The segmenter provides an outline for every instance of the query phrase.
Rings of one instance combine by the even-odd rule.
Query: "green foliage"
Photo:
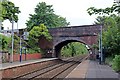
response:
[[[110,56],[105,59],[105,63],[106,63],[110,66],[112,66],[114,56]]]
[[[102,9],[103,8],[98,9],[94,7],[91,7],[87,9],[88,14],[90,15],[97,14],[101,15],[106,14],[108,15],[113,13],[114,12],[120,13],[120,7],[119,3],[112,3],[114,4],[110,7],[106,7],[108,8]]]
[[[120,34],[119,25],[118,25],[120,22],[120,21],[117,21],[119,17],[120,20],[120,17],[114,16],[109,16],[111,17],[107,17],[105,20],[107,27],[108,28],[104,31],[103,32],[103,46],[107,48],[108,53],[111,55],[115,55],[120,53],[119,47],[120,49],[120,42],[119,44],[120,38]]]
[[[11,52],[12,44],[11,42],[12,40],[11,40],[11,37],[7,37],[8,36],[0,35],[0,41],[1,42],[0,45],[3,45],[1,46],[2,51],[8,51]],[[14,53],[18,53],[19,52],[19,41],[20,41],[19,37],[15,35],[14,35]],[[2,42],[1,41],[2,41]]]
[[[64,26],[68,26],[69,24],[70,23],[66,22],[66,19],[60,16],[55,14],[53,8],[52,10],[52,5],[48,5],[44,2],[42,2],[38,4],[35,9],[35,14],[30,14],[29,20],[28,20],[26,24],[27,26],[28,31],[29,31],[35,26],[39,26],[39,24],[43,24],[47,26],[48,28],[59,27]]]
[[[2,45],[1,48],[3,51],[6,47],[7,41],[5,39],[6,37],[2,35],[0,35],[1,39],[0,37],[0,43],[1,41],[0,45]]]
[[[4,2],[0,3],[0,6],[2,11],[1,14],[2,12],[0,19],[3,21],[7,19],[11,22],[12,22],[12,18],[16,23],[18,20],[18,15],[16,15],[20,13],[19,7],[15,7],[14,3],[13,3],[10,1],[2,1]]]
[[[2,2],[0,2],[0,21],[2,21],[3,20],[2,15],[3,12],[1,11],[4,11],[2,7]]]
[[[120,71],[120,55],[115,55],[115,59],[114,57],[112,67],[115,71]]]
[[[0,51],[6,51],[11,52],[12,45],[11,40],[12,42],[11,37],[3,36],[5,35],[0,35]],[[19,46],[20,42],[20,38],[16,35],[14,35],[14,53],[19,53],[20,49],[19,51],[20,48],[20,44]],[[35,49],[29,48],[27,51],[27,53],[34,53],[38,52],[38,50],[36,51],[36,49],[39,49],[39,53],[40,51],[41,50],[37,47],[38,48],[34,47],[37,48]],[[23,39],[22,42],[22,43],[26,43]],[[23,53],[26,51],[22,50],[22,54]],[[22,44],[22,46],[25,46],[25,44]],[[31,44],[31,46],[35,47],[34,46],[34,45]],[[34,42],[34,41],[33,40],[33,42]],[[2,45],[2,46],[1,47],[1,45]]]
[[[29,39],[28,43],[31,48],[38,52],[40,52],[40,49],[38,45],[38,41],[40,36],[44,36],[47,40],[51,40],[52,38],[48,31],[47,27],[45,26],[43,25],[45,24],[41,24],[38,26],[34,26],[33,28],[29,33]]]
[[[107,56],[112,56],[120,53],[119,47],[120,49],[120,42],[119,44],[120,38],[120,17],[115,15],[114,13],[113,15],[107,16],[98,16],[95,22],[95,24],[104,24],[104,26],[103,30],[104,28],[102,36],[103,48],[104,46],[107,50]]]
[[[106,51],[107,58],[106,61],[108,64],[112,65],[112,68],[116,71],[120,71],[120,53],[119,55],[120,51],[120,16],[116,16],[116,15],[111,13],[116,12],[119,14],[120,12],[120,5],[118,3],[114,3],[112,7],[110,7],[103,9],[97,9],[93,7],[88,8],[88,10],[87,10],[89,14],[89,15],[98,14],[100,15],[107,14],[111,16],[101,16],[103,17],[99,16],[96,20],[98,20],[94,23],[97,24],[104,24],[104,28],[102,36],[103,47],[105,47]],[[115,56],[114,60],[113,57],[113,56]],[[111,14],[113,15],[110,15]]]
[[[37,52],[39,51],[35,51],[35,50],[31,48],[27,50],[27,53],[32,54]]]
[[[99,48],[97,44],[93,44],[92,47],[93,49],[97,49],[98,51]]]
[[[6,49],[5,48],[6,43],[7,45],[7,40],[6,42],[4,38],[2,38],[2,50]]]
[[[38,25],[40,26],[34,26],[34,28],[30,31],[29,35],[30,33],[30,37],[39,38],[41,36],[47,37],[45,38],[49,40],[51,39],[52,39],[52,38],[49,33],[47,27],[43,24]]]
[[[77,42],[74,42],[70,43],[63,47],[61,51],[61,55],[65,57],[68,57],[75,56],[88,53],[88,52],[84,44]]]
[[[89,15],[98,14],[100,15],[103,14],[101,15],[106,14],[111,16],[101,16],[103,17],[99,16],[96,20],[98,20],[94,23],[97,24],[104,24],[104,29],[102,38],[103,44],[103,45],[107,50],[108,55],[112,56],[120,53],[120,49],[119,51],[120,45],[120,41],[119,43],[120,39],[120,17],[115,15],[116,14],[112,14],[115,12],[120,13],[120,4],[119,6],[120,1],[119,3],[116,2],[115,1],[111,7],[104,8],[106,9],[100,9],[102,8],[98,9],[94,7],[91,7],[87,9]]]
[[[0,48],[2,51],[6,51],[8,49],[8,45],[10,42],[10,38],[3,35],[0,35],[0,45],[3,45],[1,46],[0,47],[2,48]]]

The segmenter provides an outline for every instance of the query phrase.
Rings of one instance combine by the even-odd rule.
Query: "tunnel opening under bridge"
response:
[[[70,45],[72,42],[73,44],[79,44],[80,45],[82,44],[82,47],[84,45],[86,48],[88,54],[91,48],[90,47],[92,46],[88,46],[88,44],[86,44],[86,43],[80,40],[65,40],[65,41],[60,42],[55,45],[55,47],[54,47],[54,57],[60,58],[63,57],[64,54],[62,54],[62,51],[64,47]],[[74,53],[69,53],[69,54],[72,54],[67,57],[71,56],[71,57],[75,55]],[[80,54],[82,54],[81,52]],[[72,45],[71,48],[73,45]],[[71,50],[69,49],[69,50]],[[87,47],[86,46],[87,46]],[[74,47],[75,48],[75,47]],[[70,51],[69,51],[70,52]],[[73,51],[74,52],[74,51]]]

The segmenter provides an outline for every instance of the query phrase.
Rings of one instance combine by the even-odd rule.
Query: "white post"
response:
[[[100,48],[101,44],[100,46],[101,42],[101,37],[99,35],[99,52],[98,50],[99,56],[99,64],[101,64],[101,46]],[[101,35],[101,34],[100,33],[100,35]]]
[[[13,27],[14,29],[14,22],[12,18],[12,49],[11,58],[11,62],[13,62],[13,56],[14,44],[14,32]]]

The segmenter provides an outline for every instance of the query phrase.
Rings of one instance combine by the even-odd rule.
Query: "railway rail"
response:
[[[62,79],[66,77],[79,63],[80,65],[80,63],[84,58],[85,60],[86,55],[82,56],[70,58],[66,60],[58,60],[58,62],[53,64],[51,64],[48,66],[43,68],[36,71],[34,71],[30,73],[25,74],[12,79],[13,80],[25,79],[26,80],[36,80],[34,79],[45,80],[43,79],[48,80],[56,80],[57,78],[61,78]]]

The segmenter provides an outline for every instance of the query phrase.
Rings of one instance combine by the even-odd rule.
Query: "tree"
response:
[[[119,6],[120,2],[114,2],[114,4],[110,7],[106,7],[108,8],[102,9],[103,8],[98,9],[94,7],[91,7],[87,9],[89,15],[97,14],[101,15],[105,14],[110,15],[108,14],[113,14],[113,12],[117,12],[119,15],[120,11],[120,4]]]
[[[115,16],[113,17],[109,17],[105,20],[108,21],[109,25],[107,25],[107,30],[103,32],[103,46],[107,48],[108,52],[108,54],[109,52],[111,56],[112,55],[119,54],[120,52],[119,47],[120,49],[120,42],[119,44],[120,39],[120,35],[119,26],[117,25],[120,21],[118,23],[117,18],[119,18],[120,20],[120,17]]]
[[[76,53],[76,51],[74,45],[74,44],[71,45],[72,53],[71,55],[73,58]]]
[[[55,14],[53,8],[52,10],[52,5],[48,5],[44,2],[42,2],[38,4],[35,9],[35,14],[30,14],[29,20],[28,20],[26,24],[27,26],[28,31],[29,31],[35,26],[39,26],[39,24],[43,24],[47,26],[48,28],[59,27],[64,26],[68,26],[69,24],[70,23],[66,21],[66,19],[60,16]]]
[[[11,38],[3,35],[1,33],[0,36],[0,45],[3,45],[1,46],[0,46],[0,50],[4,51],[8,51],[8,47],[9,43],[12,43],[10,42]]]
[[[43,24],[38,25],[40,26],[34,26],[30,32],[29,33],[29,39],[28,43],[30,47],[34,49],[35,51],[40,52],[40,49],[38,45],[38,41],[40,36],[44,36],[47,40],[51,40],[52,38],[48,31],[47,27]]]
[[[2,39],[2,50],[6,49],[5,48],[5,44],[6,46],[7,42],[3,37]]]
[[[118,13],[119,15],[120,11],[120,4],[119,6],[120,2],[114,2],[112,6],[113,7],[108,7],[104,9],[96,9],[95,7],[91,7],[87,9],[89,15],[98,14],[100,15],[103,14],[101,15],[106,14],[109,16],[104,16],[97,18],[97,24],[101,23],[99,24],[103,23],[105,28],[104,29],[103,34],[102,38],[103,36],[102,40],[103,38],[103,45],[107,50],[110,55],[115,55],[120,53],[119,47],[120,49],[120,42],[119,44],[120,38],[120,16],[117,16],[113,13]]]
[[[120,17],[115,15],[114,13],[113,15],[107,16],[98,16],[95,22],[95,24],[104,24],[103,32],[102,36],[103,48],[104,46],[107,50],[107,55],[109,56],[113,55],[112,56],[120,53],[119,47],[120,49],[120,42],[119,44],[120,38]]]
[[[18,15],[16,15],[20,13],[19,7],[15,7],[14,3],[13,3],[9,1],[4,1],[0,3],[0,6],[2,10],[1,18],[0,19],[3,21],[7,19],[8,19],[11,23],[13,19],[16,23],[18,20]]]
[[[65,57],[78,56],[79,55],[88,53],[88,51],[84,44],[83,44],[79,42],[73,42],[71,43],[66,44],[68,45],[63,46],[62,50],[61,51],[62,56]]]

